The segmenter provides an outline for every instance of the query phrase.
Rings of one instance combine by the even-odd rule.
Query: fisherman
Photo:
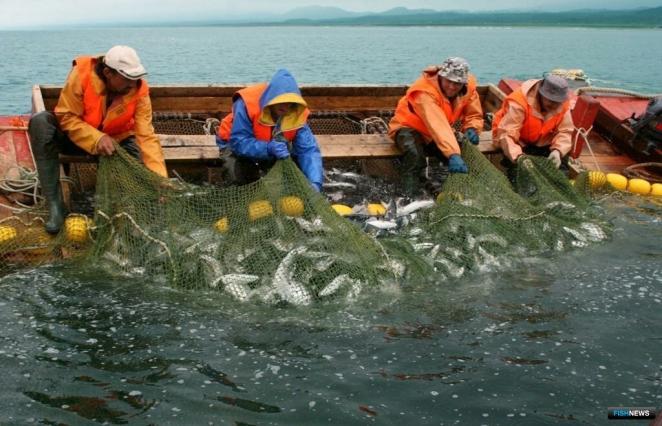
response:
[[[424,183],[427,190],[435,196],[440,192],[445,175],[442,165],[448,165],[448,173],[468,173],[468,168],[462,158],[459,140],[465,138],[474,145],[479,144],[479,135],[483,127],[483,114],[477,90],[475,77],[469,73],[469,65],[465,59],[458,57],[449,57],[441,65],[431,66],[423,70],[422,76],[412,84],[398,103],[394,116],[389,125],[389,135],[403,152],[402,169],[403,189],[408,193],[415,193],[420,183]],[[454,132],[454,128],[462,129],[463,134]],[[428,165],[428,172],[426,177],[426,156]]]
[[[285,69],[279,69],[269,83],[262,83],[244,88],[234,94],[232,110],[221,122],[216,139],[223,161],[224,177],[231,184],[241,185],[256,181],[274,165],[276,160],[292,157],[308,180],[312,189],[320,193],[322,187],[323,177],[322,157],[316,140],[306,120],[310,112],[293,76]]]
[[[150,171],[167,178],[167,173],[161,146],[152,126],[152,110],[147,82],[142,78],[147,74],[134,48],[119,45],[110,48],[104,56],[81,56],[76,58],[62,90],[53,113],[45,111],[34,114],[29,123],[29,134],[43,195],[47,201],[49,216],[45,226],[48,233],[58,233],[64,221],[65,213],[60,182],[59,153],[109,156],[114,154],[116,143],[144,164]]]
[[[501,148],[505,156],[503,164],[507,167],[511,181],[514,177],[515,163],[522,154],[541,156],[546,156],[556,168],[567,162],[566,158],[572,147],[572,135],[574,128],[569,106],[568,95],[568,82],[560,76],[549,74],[544,79],[530,80],[522,83],[521,87],[506,97],[500,109],[495,115],[493,121],[493,144]]]

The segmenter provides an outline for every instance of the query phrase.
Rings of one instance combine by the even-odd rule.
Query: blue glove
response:
[[[450,156],[448,163],[448,169],[450,173],[468,173],[468,168],[461,156],[457,154],[454,154]]]
[[[273,141],[267,143],[267,151],[269,155],[278,159],[284,159],[289,157],[290,155],[287,144],[283,142]]]
[[[216,143],[220,150],[221,149],[225,149],[228,145],[229,147],[229,142],[219,137],[221,136],[215,135],[215,139]]]
[[[474,145],[478,145],[479,143],[479,136],[475,128],[469,128],[464,133],[467,139]]]
[[[310,187],[316,192],[321,192],[321,185],[317,183],[313,182],[310,182]]]

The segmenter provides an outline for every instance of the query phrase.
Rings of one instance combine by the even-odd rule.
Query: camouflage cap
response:
[[[468,79],[469,69],[469,64],[464,58],[458,57],[448,57],[439,67],[438,75],[456,83],[466,83]]]
[[[546,98],[554,102],[564,102],[568,96],[568,83],[564,78],[557,75],[550,74],[545,77],[542,82],[539,89],[539,93]]]

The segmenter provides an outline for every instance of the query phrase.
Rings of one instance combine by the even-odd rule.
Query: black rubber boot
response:
[[[435,156],[428,157],[427,178],[425,186],[426,189],[435,199],[442,190],[443,183],[444,183],[448,176],[448,168],[442,161]]]
[[[49,213],[49,217],[45,225],[46,231],[51,234],[56,234],[60,231],[66,215],[66,210],[63,202],[60,181],[60,175],[59,152],[57,148],[56,139],[59,132],[55,118],[50,112],[44,112],[34,115],[30,121],[28,130],[43,196],[46,200]]]
[[[412,130],[406,129],[401,129],[397,134],[395,140],[396,144],[403,153],[400,170],[402,187],[404,192],[409,196],[414,196],[419,189],[422,176],[424,176],[426,164],[426,158],[421,144],[417,142],[416,134]]]

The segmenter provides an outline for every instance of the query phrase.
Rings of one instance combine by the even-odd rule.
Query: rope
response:
[[[204,130],[206,135],[215,135],[220,124],[219,120],[215,118],[207,118],[203,127]]]
[[[372,117],[368,117],[360,121],[361,129],[361,134],[367,134],[370,126],[371,128],[370,130],[375,129],[376,133],[383,134],[387,133],[388,129],[388,126],[384,120],[381,117],[373,116]]]
[[[541,211],[541,212],[525,217],[516,218],[503,216],[493,215],[471,214],[450,214],[441,218],[436,221],[430,223],[433,225],[435,225],[447,219],[454,218],[454,217],[461,218],[466,218],[489,219],[507,220],[516,221],[527,221],[545,215],[547,211]]]
[[[24,226],[26,227],[30,227],[36,222],[40,222],[44,225],[44,221],[43,218],[38,216],[28,222],[25,221],[19,217],[15,216],[11,216],[3,219],[0,219],[0,224],[4,223],[5,222],[15,221],[20,223]]]
[[[573,145],[573,151],[580,136],[583,138],[585,143],[589,150],[589,152],[594,162],[595,166],[598,171],[602,171],[596,157],[592,149],[591,145],[589,141],[589,134],[593,126],[591,126],[587,129],[575,127],[576,132],[574,133],[572,147]]]
[[[161,246],[167,254],[173,273],[173,281],[177,281],[177,271],[172,258],[172,255],[166,243],[151,236],[139,226],[133,218],[127,212],[122,212],[110,217],[102,211],[98,209],[97,214],[108,221],[111,227],[111,232],[108,241],[110,241],[115,233],[115,228],[113,225],[113,220],[123,217],[127,218],[135,228],[139,232],[148,240]],[[95,229],[99,227],[88,227],[88,233]]]
[[[616,88],[605,88],[588,86],[586,87],[581,87],[576,89],[575,92],[578,96],[586,92],[589,93],[602,93],[622,95],[630,96],[643,99],[652,99],[657,97],[662,96],[662,94],[643,94],[636,92],[628,90]]]
[[[41,198],[38,194],[39,181],[37,172],[26,168],[22,166],[12,166],[8,170],[16,169],[18,170],[19,178],[13,179],[8,179],[6,178],[0,179],[0,191],[9,194],[19,194],[30,197],[33,201],[33,205],[38,204]],[[20,201],[15,200],[13,201],[21,207],[19,208],[3,204],[0,205],[16,213],[21,213],[27,209],[30,209],[31,207],[20,202]]]
[[[660,179],[659,174],[650,173],[644,170],[644,172],[636,169],[651,168],[656,168],[662,172],[662,163],[649,162],[647,163],[641,163],[633,165],[626,167],[623,171],[623,175],[629,178],[641,178],[650,181],[654,183],[662,183],[662,179]]]

